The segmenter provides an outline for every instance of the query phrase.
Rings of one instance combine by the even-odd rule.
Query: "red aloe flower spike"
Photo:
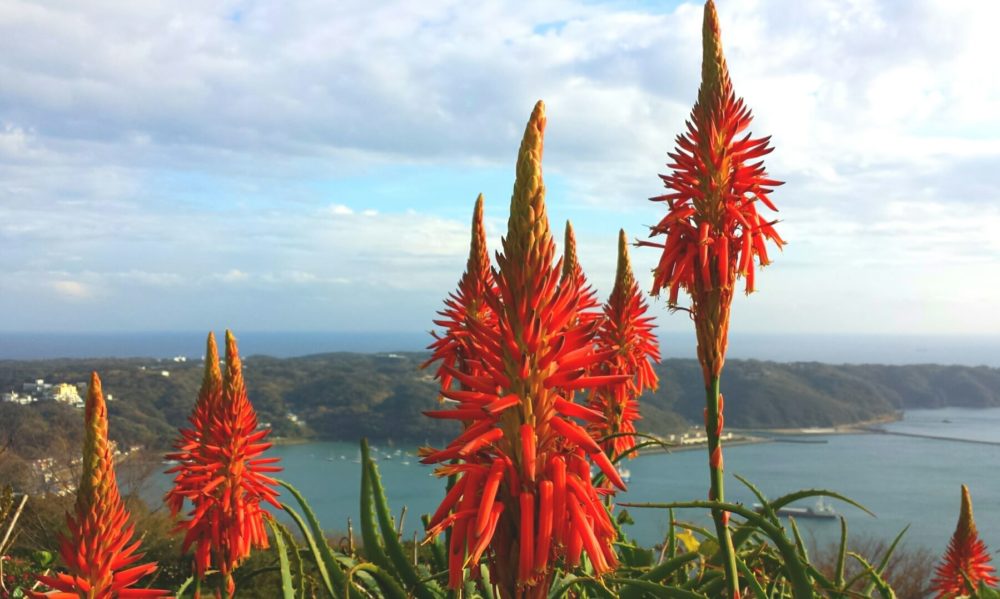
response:
[[[754,139],[746,130],[752,119],[749,109],[736,97],[722,50],[718,16],[713,0],[707,0],[704,10],[702,80],[686,131],[676,138],[676,151],[669,153],[671,174],[660,176],[669,192],[651,200],[667,202],[667,214],[651,231],[651,237],[665,236],[664,243],[643,243],[662,249],[661,257],[654,271],[653,295],[667,288],[670,307],[676,307],[681,288],[689,293],[698,342],[698,353],[706,388],[706,426],[711,476],[711,499],[724,500],[722,451],[721,447],[722,417],[719,382],[727,348],[730,311],[735,282],[743,276],[747,293],[754,291],[754,257],[760,267],[769,263],[765,242],[771,241],[780,249],[784,243],[772,223],[760,218],[757,202],[772,211],[776,210],[768,195],[782,182],[768,178],[761,157],[771,152],[768,137]],[[736,566],[725,512],[714,510],[713,515],[722,550],[729,597],[738,597]]]
[[[634,421],[640,419],[638,399],[646,389],[655,390],[658,385],[658,378],[651,364],[660,360],[659,346],[654,332],[653,318],[645,316],[648,308],[633,274],[628,253],[628,242],[623,229],[619,235],[617,273],[614,287],[604,309],[604,314],[596,338],[597,351],[606,356],[595,371],[601,375],[628,375],[628,380],[621,384],[599,387],[590,395],[589,404],[591,409],[602,414],[604,419],[590,422],[588,430],[595,439],[605,439],[601,446],[609,456],[634,455],[635,437],[630,435],[636,432]]]
[[[653,293],[658,294],[661,289],[670,289],[670,303],[675,303],[678,287],[695,294],[719,287],[728,290],[739,276],[745,277],[747,294],[753,291],[753,256],[762,267],[769,263],[764,240],[771,240],[779,249],[785,244],[770,223],[761,220],[756,207],[757,200],[770,210],[776,210],[768,196],[781,182],[767,178],[762,161],[751,162],[771,152],[768,138],[751,139],[750,134],[739,136],[753,120],[749,109],[735,95],[722,50],[718,19],[714,3],[709,0],[705,8],[702,84],[685,133],[677,137],[677,149],[670,155],[672,174],[660,176],[670,193],[650,199],[668,202],[668,214],[651,231],[651,236],[666,235],[662,258],[654,273]]]
[[[581,293],[575,275],[560,285],[560,266],[555,263],[555,248],[546,214],[541,166],[545,107],[540,101],[531,116],[519,151],[507,233],[493,273],[496,292],[485,295],[494,321],[472,325],[462,332],[478,372],[462,372],[459,365],[442,364],[441,370],[461,383],[462,389],[441,392],[458,403],[457,409],[432,412],[433,417],[461,420],[467,428],[443,450],[422,449],[422,461],[433,463],[460,458],[465,462],[440,468],[440,474],[461,476],[435,515],[430,535],[451,528],[449,587],[458,588],[462,582],[462,567],[478,567],[479,556],[486,555],[501,597],[525,599],[545,597],[558,561],[574,562],[585,549],[600,576],[616,564],[612,548],[615,530],[590,480],[587,457],[601,464],[609,462],[599,447],[579,425],[568,419],[584,415],[602,419],[600,414],[579,406],[573,411],[570,390],[619,383],[629,376],[587,376],[600,359],[592,347],[597,324],[580,319]],[[575,532],[582,517],[591,533],[585,541]],[[534,532],[551,531],[551,539],[539,543]],[[443,352],[434,359],[447,360]]]
[[[560,284],[571,287],[573,293],[579,295],[577,309],[579,313],[578,318],[582,321],[589,321],[599,318],[599,302],[596,291],[591,287],[579,262],[577,254],[575,234],[571,222],[567,219],[565,228],[564,241],[564,254]]]
[[[141,541],[135,539],[135,528],[120,496],[114,469],[113,449],[108,437],[107,411],[99,377],[95,371],[91,378],[85,410],[86,432],[83,451],[83,469],[73,514],[67,514],[69,536],[60,534],[60,553],[68,573],[37,577],[38,581],[54,590],[49,593],[27,591],[32,598],[61,597],[91,599],[119,598],[124,599],[154,599],[170,597],[166,590],[132,588],[137,582],[157,569],[156,563],[136,564],[144,556],[139,551]]]
[[[495,325],[495,318],[487,298],[495,294],[495,285],[490,265],[483,214],[484,199],[481,193],[476,200],[472,221],[472,240],[466,270],[459,282],[457,292],[449,295],[445,302],[445,309],[439,312],[441,319],[433,321],[444,329],[442,334],[433,333],[435,340],[428,348],[432,351],[432,357],[421,366],[425,367],[436,361],[441,361],[436,375],[443,392],[451,389],[453,376],[448,369],[456,369],[465,374],[477,376],[483,372],[477,361],[483,356],[470,337],[470,328],[483,328],[491,331]]]
[[[195,450],[202,451],[206,441],[206,436],[222,397],[222,375],[219,365],[218,351],[214,333],[209,332],[207,339],[203,380],[194,409],[189,419],[192,428],[183,428],[179,430],[180,438],[174,443],[178,452],[164,456],[169,460],[178,464],[165,472],[169,474],[175,474],[173,488],[166,493],[164,501],[171,511],[171,515],[176,517],[181,510],[185,498],[199,495],[203,484],[200,472],[190,468],[195,462]]]
[[[1000,579],[993,575],[995,571],[985,544],[980,538],[974,521],[970,493],[966,486],[962,485],[961,511],[956,529],[941,563],[937,568],[931,588],[936,592],[936,599],[948,598],[973,594],[977,590],[980,583],[987,585],[995,585]]]
[[[193,506],[188,519],[180,522],[178,528],[186,531],[182,550],[195,546],[194,574],[200,582],[214,565],[219,572],[229,597],[236,591],[231,573],[254,549],[269,547],[263,520],[268,512],[260,503],[267,502],[278,508],[276,481],[267,475],[282,469],[275,464],[279,459],[260,457],[272,445],[264,441],[269,429],[258,430],[257,415],[247,397],[236,341],[231,332],[226,330],[226,370],[221,382],[221,392],[214,391],[219,384],[217,368],[207,363],[202,392],[192,418],[199,443],[184,443],[188,435],[182,434],[181,445],[191,447],[176,469],[180,472],[175,480],[174,494],[188,500]],[[210,336],[207,362],[213,360],[214,341]]]

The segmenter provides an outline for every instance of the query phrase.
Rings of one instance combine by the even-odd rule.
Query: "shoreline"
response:
[[[872,427],[901,420],[903,415],[902,410],[892,414],[887,414],[877,418],[829,427],[773,428],[733,428],[726,431],[733,434],[732,440],[722,440],[722,447],[734,447],[772,442],[825,443],[820,437],[839,435],[877,434]],[[707,447],[707,441],[665,447],[650,447],[640,450],[637,455],[667,454],[686,451],[703,450]],[[808,437],[817,437],[809,440]]]
[[[903,410],[898,412],[866,420],[845,424],[836,425],[829,427],[774,428],[733,428],[729,430],[735,434],[782,436],[818,436],[864,434],[874,434],[870,427],[900,421],[903,416]]]

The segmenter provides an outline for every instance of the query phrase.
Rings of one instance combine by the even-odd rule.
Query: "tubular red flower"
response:
[[[114,470],[113,448],[108,439],[107,411],[99,377],[95,371],[91,378],[85,410],[86,432],[83,453],[83,470],[73,515],[67,514],[69,536],[60,535],[60,554],[68,572],[51,576],[38,576],[38,581],[54,590],[49,593],[28,591],[29,596],[34,598],[55,597],[90,598],[153,599],[168,597],[169,593],[163,590],[134,588],[138,581],[156,570],[156,563],[136,564],[144,555],[138,551],[142,541],[135,539],[135,528],[121,499]]]
[[[720,380],[727,350],[732,297],[738,278],[744,278],[746,294],[754,291],[755,267],[769,264],[766,244],[769,240],[780,249],[784,243],[774,228],[775,222],[762,218],[760,208],[777,211],[769,196],[781,182],[768,177],[761,158],[771,152],[769,137],[753,138],[747,131],[753,117],[741,98],[736,98],[722,49],[719,20],[713,0],[707,0],[704,7],[702,76],[698,96],[684,132],[676,138],[676,151],[668,153],[670,174],[660,176],[668,192],[650,199],[667,203],[667,214],[651,230],[650,237],[664,236],[662,241],[641,243],[661,249],[661,256],[654,270],[653,295],[668,289],[668,304],[676,309],[681,289],[691,296],[690,312],[694,320],[698,344],[697,351],[706,390],[706,429],[711,479],[710,498],[724,501],[723,456],[721,446],[723,410],[720,394]],[[720,510],[712,510],[721,549],[728,597],[739,597],[737,566],[733,544],[727,527],[728,515]]]
[[[993,575],[995,571],[985,544],[979,537],[973,516],[971,497],[966,486],[962,485],[961,509],[958,524],[941,563],[937,568],[931,587],[936,593],[938,599],[974,594],[980,584],[995,585],[1000,579]]]
[[[771,152],[769,137],[756,138],[744,133],[752,121],[751,112],[735,94],[722,50],[718,16],[713,2],[709,0],[705,7],[702,83],[685,132],[676,138],[677,149],[669,154],[671,174],[660,176],[669,192],[650,199],[667,203],[668,213],[651,231],[650,237],[665,236],[663,243],[647,242],[641,244],[661,248],[661,258],[654,271],[653,295],[668,289],[670,305],[676,305],[681,288],[690,293],[696,319],[699,312],[711,312],[717,327],[712,339],[698,339],[715,375],[721,370],[728,329],[728,314],[734,283],[743,276],[747,293],[754,291],[754,258],[760,267],[769,263],[765,242],[770,241],[780,248],[785,244],[774,228],[775,222],[762,217],[758,206],[777,211],[769,196],[781,182],[768,177],[761,158]]]
[[[466,270],[459,282],[457,292],[450,294],[445,301],[445,309],[437,313],[442,317],[433,323],[444,328],[443,334],[433,333],[435,340],[428,349],[432,350],[432,356],[422,367],[439,361],[437,373],[443,391],[451,390],[453,375],[449,372],[453,369],[465,374],[477,376],[483,371],[478,362],[482,355],[471,336],[471,330],[478,328],[492,330],[495,326],[495,317],[488,301],[488,297],[495,295],[495,286],[487,248],[483,212],[484,199],[481,193],[476,200],[472,221],[472,240]]]
[[[627,375],[628,379],[622,383],[598,387],[589,397],[589,407],[603,415],[603,419],[589,423],[588,430],[595,439],[602,440],[602,449],[611,456],[626,455],[630,458],[635,457],[632,450],[635,446],[635,420],[640,419],[638,399],[646,389],[655,390],[658,385],[658,378],[651,364],[660,360],[659,345],[653,330],[653,317],[645,317],[648,307],[633,274],[628,253],[628,244],[625,233],[622,229],[619,235],[617,272],[614,288],[604,308],[604,317],[601,321],[596,338],[597,351],[604,357],[595,372],[601,375]]]
[[[569,287],[569,292],[578,296],[577,303],[578,318],[585,323],[600,318],[599,303],[596,292],[590,285],[588,281],[577,256],[577,252],[575,234],[571,222],[567,220],[565,227],[564,240],[564,255],[562,265],[561,285]]]
[[[263,520],[268,513],[262,502],[269,503],[278,509],[276,481],[267,474],[280,471],[277,458],[260,457],[272,445],[264,441],[270,430],[258,430],[257,415],[247,396],[236,341],[231,332],[226,331],[226,373],[222,375],[218,367],[218,357],[213,334],[209,335],[204,378],[199,398],[191,418],[192,428],[183,430],[177,444],[179,451],[167,457],[180,463],[168,472],[176,472],[174,487],[167,495],[166,501],[176,516],[186,499],[193,506],[187,518],[178,524],[178,530],[185,531],[183,550],[195,547],[195,576],[201,581],[213,565],[220,573],[230,595],[235,591],[231,572],[256,548],[269,547]]]
[[[423,449],[423,462],[438,463],[459,458],[464,462],[440,467],[439,474],[460,476],[436,514],[432,535],[451,527],[449,587],[458,588],[462,581],[461,567],[475,567],[480,555],[488,555],[493,580],[503,598],[545,597],[557,560],[571,563],[585,550],[599,576],[614,566],[614,528],[590,480],[588,460],[603,451],[572,418],[585,416],[601,420],[601,414],[572,403],[572,390],[622,382],[627,376],[589,376],[601,358],[592,345],[598,322],[581,317],[581,306],[586,304],[585,281],[577,266],[561,273],[545,209],[541,162],[545,118],[541,101],[532,113],[521,145],[507,231],[493,274],[496,292],[484,294],[493,320],[462,328],[461,339],[478,371],[465,371],[444,352],[434,354],[444,372],[459,382],[463,390],[442,389],[442,395],[459,402],[455,409],[435,412],[434,416],[462,421],[466,430],[442,450]],[[591,534],[581,539],[576,523],[584,519]],[[569,230],[567,252],[572,252],[572,234]],[[535,537],[547,530],[545,542]]]

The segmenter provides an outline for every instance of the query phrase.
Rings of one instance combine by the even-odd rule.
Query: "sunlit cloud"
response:
[[[554,229],[571,217],[578,232],[581,261],[598,288],[607,290],[614,270],[614,240],[619,227],[640,238],[663,210],[645,200],[662,189],[658,177],[696,95],[700,64],[699,3],[627,4],[562,0],[535,4],[494,2],[265,2],[40,5],[17,1],[0,5],[0,190],[0,311],[4,328],[189,328],[214,319],[266,328],[423,329],[461,272],[468,249],[468,217],[476,193],[486,192],[491,249],[499,248],[520,132],[533,102],[542,97],[550,107],[545,166]],[[1000,301],[1000,212],[1000,79],[988,76],[1000,51],[1000,4],[976,1],[822,0],[728,0],[719,3],[724,41],[736,88],[755,112],[754,133],[774,135],[768,170],[788,183],[775,194],[787,249],[760,277],[761,292],[742,304],[750,329],[1000,333],[1000,320],[990,317]],[[633,250],[637,272],[648,272],[656,257]],[[845,289],[822,289],[830,280],[852,285],[850,303],[838,299]],[[914,322],[903,322],[903,309],[922,311]],[[688,326],[665,317],[666,327]]]

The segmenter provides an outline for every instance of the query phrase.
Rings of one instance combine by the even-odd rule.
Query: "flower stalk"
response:
[[[708,447],[712,500],[724,501],[724,469],[721,437],[724,426],[724,401],[719,387],[727,348],[731,304],[737,279],[742,277],[746,294],[755,291],[755,267],[770,264],[765,243],[771,242],[780,249],[784,243],[773,227],[776,222],[763,219],[757,208],[776,210],[768,195],[782,182],[768,178],[761,158],[772,151],[767,137],[755,139],[744,133],[752,119],[750,111],[735,95],[722,49],[718,16],[713,0],[708,0],[704,7],[702,82],[685,132],[676,138],[677,149],[669,154],[671,174],[660,175],[669,193],[650,199],[668,204],[668,213],[651,231],[651,237],[666,236],[663,242],[644,242],[640,244],[662,249],[661,258],[654,271],[653,294],[667,289],[669,306],[676,309],[680,290],[686,290],[691,297],[690,311],[696,327],[697,349],[706,391],[705,425]],[[719,510],[712,511],[725,569],[728,597],[739,597],[735,559],[728,527],[728,514]]]

